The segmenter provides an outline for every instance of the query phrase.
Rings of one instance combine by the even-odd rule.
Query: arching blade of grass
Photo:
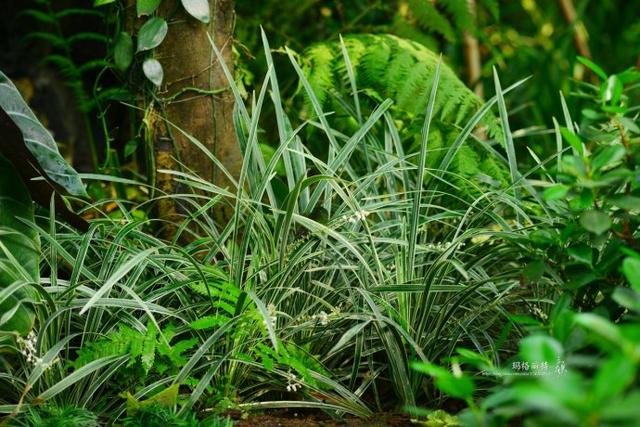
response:
[[[519,178],[518,168],[512,134],[509,123],[507,110],[499,78],[495,66],[493,72],[494,81],[498,107],[504,138],[504,146],[506,150],[512,182],[514,186],[513,190],[516,198],[518,198],[518,192],[515,185]]]
[[[406,276],[408,281],[412,280],[414,274],[415,258],[415,249],[418,239],[418,224],[421,209],[422,191],[425,173],[427,151],[428,147],[429,129],[431,124],[432,118],[440,76],[440,67],[443,59],[440,59],[438,63],[434,74],[432,86],[426,110],[422,129],[420,150],[418,159],[417,184],[413,198],[413,204],[410,219],[409,244]]]

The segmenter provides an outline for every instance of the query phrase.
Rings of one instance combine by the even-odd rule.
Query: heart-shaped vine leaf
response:
[[[133,59],[133,42],[131,36],[125,32],[120,32],[116,38],[114,48],[114,56],[115,68],[118,70],[123,71],[127,70],[131,63]]]
[[[165,37],[168,29],[168,25],[164,19],[157,17],[153,17],[143,24],[138,33],[137,51],[140,52],[152,49],[161,44]]]
[[[156,10],[159,5],[161,0],[136,0],[136,12],[138,17],[152,14]]]
[[[143,71],[145,75],[154,85],[159,86],[161,85],[163,78],[163,69],[159,61],[155,59],[151,58],[144,61],[143,66]]]
[[[210,20],[210,9],[208,0],[181,0],[183,6],[188,13],[195,18],[204,23],[208,23]]]

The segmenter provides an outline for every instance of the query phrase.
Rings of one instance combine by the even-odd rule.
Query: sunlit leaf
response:
[[[208,0],[181,0],[183,6],[188,13],[195,18],[204,23],[208,23],[210,20],[210,9]]]
[[[544,191],[543,196],[546,201],[550,201],[562,199],[566,196],[570,188],[567,185],[558,184],[548,188]]]
[[[607,75],[602,68],[590,60],[582,56],[577,56],[577,60],[590,69],[603,80],[606,80],[608,76]]]
[[[157,8],[162,0],[136,0],[136,13],[138,17],[152,14]]]
[[[142,67],[145,75],[155,86],[160,86],[163,80],[163,69],[159,61],[150,57],[149,59],[145,60]]]
[[[93,5],[94,7],[98,7],[110,4],[115,2],[117,0],[95,0]]]

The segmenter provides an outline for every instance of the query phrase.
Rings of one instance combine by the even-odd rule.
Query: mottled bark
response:
[[[242,157],[236,135],[233,120],[234,99],[230,90],[225,90],[216,96],[214,104],[214,131],[215,137],[214,142],[216,158],[220,160],[222,164],[231,175],[237,179],[239,177],[242,163]],[[235,19],[234,0],[215,0],[214,37],[214,42],[221,52],[225,62],[233,74],[233,55],[232,51],[234,23]],[[213,88],[223,88],[228,87],[228,82],[217,60],[212,73]],[[233,213],[232,208],[219,204],[214,211],[216,220],[221,224],[226,223]],[[233,186],[223,172],[213,167],[213,182],[223,188]]]
[[[163,0],[157,14],[166,19],[169,25],[167,36],[154,52],[154,56],[162,65],[164,72],[164,80],[158,94],[162,102],[159,108],[168,121],[194,137],[216,156],[232,175],[237,176],[240,170],[241,157],[232,119],[234,101],[224,74],[209,41],[208,33],[221,51],[227,66],[233,73],[232,43],[234,20],[234,0],[210,0],[211,18],[210,24],[204,24],[187,14],[178,0]],[[216,171],[213,162],[181,132],[157,119],[154,126],[155,169],[178,169],[183,165],[186,170],[195,173],[200,177],[223,187],[231,185],[220,171]],[[173,193],[184,189],[177,189],[170,175],[157,173],[156,185],[162,192]],[[159,214],[163,218],[175,223],[178,210],[171,200],[161,204]],[[229,216],[220,207],[215,213],[217,221],[224,222]]]

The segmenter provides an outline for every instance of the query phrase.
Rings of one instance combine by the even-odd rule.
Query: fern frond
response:
[[[394,100],[397,108],[414,116],[421,117],[426,107],[428,93],[439,56],[419,43],[402,39],[392,35],[351,35],[343,38],[356,76],[358,87],[362,89],[372,89],[384,97]],[[337,66],[338,62],[343,62],[339,42],[330,42],[317,44],[304,53],[306,66],[304,70],[310,81],[314,81],[313,87],[319,100],[326,105],[328,98],[327,93],[331,91],[339,91],[348,78],[343,66]],[[435,111],[442,122],[460,126],[482,106],[482,101],[458,78],[453,70],[443,64],[439,92],[443,95],[436,100]],[[500,126],[494,115],[487,115],[482,123],[486,126],[493,137],[501,133]]]
[[[95,9],[74,7],[54,11],[52,1],[42,1],[45,10],[29,9],[20,14],[45,25],[43,31],[31,32],[25,36],[24,40],[34,40],[43,41],[51,45],[55,50],[45,58],[44,62],[55,66],[73,92],[80,112],[87,113],[100,104],[100,102],[111,98],[104,97],[100,99],[94,99],[85,86],[86,74],[109,66],[108,62],[103,59],[97,59],[81,64],[77,64],[71,54],[75,44],[83,42],[93,42],[106,45],[110,42],[110,38],[103,34],[92,32],[79,32],[68,36],[62,33],[61,20],[67,17],[76,16],[89,17],[93,19],[104,17],[104,12]]]
[[[161,335],[153,322],[149,322],[145,331],[142,332],[123,324],[118,325],[118,330],[109,333],[105,338],[87,342],[78,352],[78,357],[70,364],[73,368],[77,369],[97,359],[110,356],[130,356],[126,367],[131,367],[140,361],[140,365],[146,374],[153,368],[156,362],[156,355],[167,357],[174,367],[180,367],[186,360],[181,353],[191,348],[197,343],[197,338],[178,342],[172,346],[167,343],[175,336],[172,325],[168,325]]]
[[[63,47],[66,45],[66,41],[62,38],[55,34],[47,32],[32,32],[28,34],[22,39],[25,41],[29,41],[34,40],[43,41],[50,44],[55,47]]]
[[[494,20],[498,21],[500,17],[500,10],[498,2],[498,0],[481,0],[481,3],[484,8],[488,11]]]
[[[428,0],[409,0],[409,6],[412,14],[423,29],[440,34],[450,41],[455,40],[455,33],[454,29],[448,20],[436,7],[433,3]]]
[[[327,92],[334,84],[334,78],[333,74],[335,57],[335,52],[327,45],[320,44],[311,48],[308,57],[311,62],[306,64],[306,69],[312,71],[307,74],[307,78],[314,92],[318,98],[319,104],[324,104],[327,98]]]
[[[31,18],[39,22],[47,24],[52,24],[56,22],[55,16],[39,10],[33,9],[28,9],[21,12],[18,17],[26,16]]]
[[[77,67],[78,71],[82,74],[86,73],[94,69],[99,69],[104,68],[109,66],[108,62],[102,59],[98,59],[90,61],[89,61]]]
[[[65,18],[69,16],[84,16],[99,17],[99,18],[103,17],[103,13],[99,11],[94,9],[76,8],[67,8],[57,12],[54,15],[56,19],[61,19]]]
[[[156,346],[158,339],[158,330],[154,323],[150,322],[147,328],[147,332],[144,337],[142,341],[142,350],[140,356],[141,361],[142,365],[146,373],[150,370],[153,365],[155,357],[156,350]]]
[[[402,38],[413,40],[418,42],[431,50],[436,50],[438,47],[438,40],[432,35],[421,30],[402,16],[399,15],[394,18],[390,32]]]
[[[410,147],[417,142],[434,76],[435,69],[440,59],[436,54],[419,43],[388,35],[351,35],[343,38],[354,72],[358,89],[376,102],[388,98],[394,101],[395,116],[405,122],[404,138]],[[459,79],[451,68],[443,64],[434,111],[434,121],[429,142],[430,151],[428,167],[435,167],[445,149],[452,143],[459,131],[482,106],[482,101]],[[328,102],[336,98],[333,94],[343,100],[349,98],[348,78],[339,42],[327,42],[313,46],[304,53],[305,72],[312,84],[318,98],[324,107],[336,107]],[[468,148],[460,151],[457,162],[452,163],[453,172],[467,178],[482,173],[491,174],[493,179],[503,182],[502,166],[498,163],[492,163],[489,171],[483,172],[481,160],[488,156],[484,149],[470,142]],[[502,130],[499,122],[493,113],[489,113],[482,119],[481,124],[490,136],[501,141]],[[345,111],[339,104],[336,109]],[[469,17],[459,17],[463,20]]]
[[[70,45],[80,42],[92,41],[106,44],[110,41],[109,37],[102,34],[95,33],[89,32],[82,32],[73,35],[67,38],[67,43]]]
[[[453,18],[454,25],[458,29],[471,31],[475,28],[473,13],[470,4],[467,0],[448,0],[441,2],[443,7]]]

